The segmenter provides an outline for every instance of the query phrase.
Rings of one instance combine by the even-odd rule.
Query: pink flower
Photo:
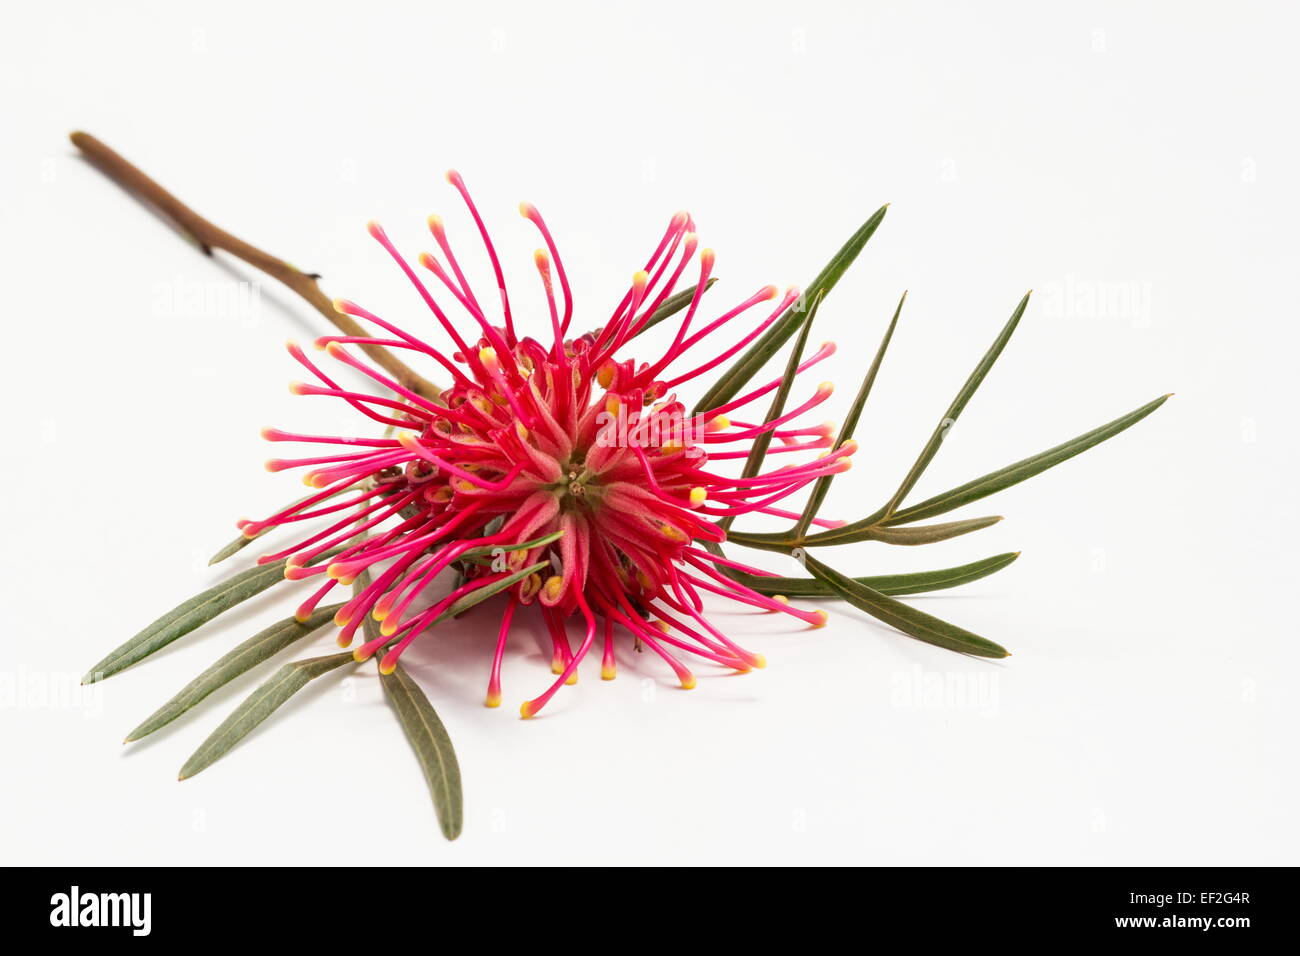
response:
[[[614,678],[614,634],[626,634],[664,659],[687,689],[696,683],[679,652],[740,671],[764,666],[763,658],[740,647],[710,624],[701,611],[705,592],[821,625],[826,613],[803,610],[753,591],[723,569],[765,573],[724,559],[709,546],[727,539],[719,519],[751,513],[798,517],[778,504],[820,477],[848,469],[854,444],[816,456],[831,445],[829,426],[796,424],[832,392],[822,383],[796,408],[764,426],[731,418],[780,385],[780,378],[704,413],[691,415],[675,393],[748,346],[800,298],[768,285],[706,324],[697,315],[715,261],[712,250],[698,251],[693,219],[679,212],[605,324],[593,333],[570,335],[575,303],[553,236],[535,207],[524,203],[520,212],[537,226],[546,248],[534,253],[551,325],[541,339],[519,335],[495,249],[460,175],[448,173],[475,221],[501,293],[481,300],[467,282],[438,216],[428,221],[441,256],[423,252],[417,261],[437,282],[425,282],[374,223],[369,232],[398,263],[454,346],[449,353],[348,301],[335,303],[339,310],[377,326],[376,338],[328,336],[316,341],[331,359],[362,372],[382,388],[373,393],[345,389],[293,343],[289,351],[316,380],[291,386],[296,394],[333,396],[385,429],[384,437],[323,437],[266,429],[267,440],[339,445],[333,454],[267,462],[270,470],[309,466],[305,479],[318,493],[261,521],[239,523],[249,538],[276,526],[322,518],[328,526],[261,561],[288,559],[287,577],[324,581],[298,612],[305,619],[327,593],[367,572],[371,581],[338,612],[341,646],[349,646],[366,614],[382,622],[381,635],[355,648],[358,661],[383,651],[380,668],[390,672],[405,649],[458,601],[478,589],[510,582],[488,686],[487,705],[501,702],[500,669],[509,627],[519,606],[537,606],[553,638],[555,682],[520,710],[531,717],[568,681],[600,635],[603,640],[602,677]],[[386,377],[351,348],[369,343],[421,353],[440,365],[451,384],[436,400],[418,395]],[[627,346],[666,301],[694,261],[697,284],[669,346],[650,362],[622,357]],[[813,452],[811,460],[775,467],[747,478],[727,477],[724,462],[746,459],[754,441],[770,430],[779,441],[766,454]],[[429,607],[417,601],[448,568],[459,569],[463,583]],[[465,335],[449,317],[452,302],[473,321]],[[833,353],[828,343],[801,364],[800,373]]]

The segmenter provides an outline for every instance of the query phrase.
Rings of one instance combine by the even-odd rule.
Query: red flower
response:
[[[765,663],[712,626],[701,612],[705,592],[821,625],[826,613],[799,609],[746,588],[721,568],[766,573],[726,560],[708,547],[727,538],[719,518],[750,513],[798,517],[778,504],[821,476],[848,469],[854,445],[745,478],[727,477],[718,465],[747,457],[754,441],[769,430],[779,442],[767,454],[807,452],[831,446],[830,427],[795,424],[832,392],[824,383],[800,406],[763,426],[729,417],[780,386],[780,379],[700,414],[690,414],[675,393],[749,345],[799,299],[768,285],[708,324],[697,317],[715,259],[711,249],[698,252],[692,218],[679,212],[605,325],[593,333],[569,335],[575,303],[552,235],[535,207],[524,203],[520,211],[538,227],[547,249],[534,254],[550,317],[550,332],[540,341],[517,332],[497,254],[460,175],[447,174],[473,215],[500,288],[500,302],[479,299],[466,281],[438,216],[428,221],[442,258],[423,252],[418,261],[446,292],[441,302],[375,223],[369,231],[403,269],[454,346],[450,354],[350,302],[337,302],[339,310],[371,323],[390,337],[327,336],[316,342],[331,358],[362,372],[384,388],[375,394],[346,390],[292,343],[289,350],[318,382],[291,386],[297,394],[333,396],[387,429],[381,438],[324,437],[265,430],[268,440],[335,444],[338,454],[268,462],[268,469],[310,466],[305,480],[320,492],[261,521],[240,522],[249,538],[277,525],[327,517],[328,527],[261,561],[288,559],[287,577],[326,579],[298,611],[304,619],[328,592],[368,571],[372,580],[338,614],[341,646],[349,646],[365,614],[382,621],[381,634],[355,650],[358,661],[384,650],[380,669],[391,670],[404,650],[460,599],[480,588],[509,585],[488,688],[487,705],[500,704],[500,664],[512,618],[520,605],[537,605],[553,637],[555,682],[520,709],[524,717],[535,715],[563,683],[576,680],[576,669],[601,634],[604,678],[614,677],[614,633],[622,631],[664,658],[687,689],[695,678],[677,656],[679,650],[741,672]],[[353,353],[349,346],[368,343],[422,353],[438,363],[453,383],[435,401],[405,389]],[[665,302],[695,259],[698,282],[667,350],[648,363],[620,356]],[[456,567],[464,582],[430,607],[416,602],[443,571]],[[473,334],[465,338],[443,308],[451,300],[474,321]],[[744,333],[730,331],[735,321],[775,299],[775,305]],[[725,329],[727,344],[703,356],[696,347]],[[828,343],[800,365],[800,373],[833,353]],[[570,643],[570,624],[576,625],[577,648]]]

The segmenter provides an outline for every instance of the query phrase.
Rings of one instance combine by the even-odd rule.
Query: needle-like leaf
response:
[[[1036,475],[1118,434],[1144,418],[1164,403],[1170,396],[1164,395],[1129,413],[1060,445],[964,484],[897,512],[882,523],[892,525],[924,519],[944,513],[1002,490]]]
[[[806,554],[802,560],[810,572],[825,583],[842,598],[887,624],[914,638],[943,648],[984,657],[999,658],[1009,656],[1009,652],[998,644],[907,605],[829,567]]]
[[[858,522],[817,534],[802,541],[794,539],[789,532],[767,533],[750,533],[732,532],[729,536],[730,542],[758,549],[788,553],[799,547],[826,547],[864,541],[876,541],[895,545],[912,546],[935,543],[986,528],[1002,520],[1002,516],[988,516],[936,524],[910,527],[894,527]]]
[[[632,337],[639,335],[680,311],[688,306],[694,297],[698,285],[694,285],[670,296],[661,304],[644,324]],[[716,277],[709,279],[705,287],[706,292],[718,281]]]
[[[128,734],[125,742],[136,741],[154,732],[177,718],[222,686],[295,643],[307,637],[332,620],[337,611],[343,607],[341,603],[317,609],[305,622],[291,616],[272,625],[230,651],[187,685],[170,700]]]
[[[792,350],[780,385],[763,420],[764,426],[780,417],[783,412],[805,350],[807,341],[821,300],[820,295],[813,303]],[[744,479],[753,478],[757,473],[771,443],[775,429],[770,429],[760,434],[754,441],[743,465],[740,477]],[[732,514],[721,518],[717,523],[724,531],[729,528],[734,518]]]
[[[956,567],[929,571],[887,575],[854,577],[854,580],[883,594],[895,596],[923,593],[951,588],[988,576],[1004,568],[1016,560],[1021,552],[1008,552]],[[768,577],[735,572],[731,575],[758,593],[791,597],[832,597],[838,595],[824,581],[809,577]]]
[[[237,553],[253,541],[261,537],[267,531],[262,531],[250,537],[240,534],[212,556],[208,562],[209,567],[223,561]],[[302,496],[280,510],[284,510],[304,502],[314,495]],[[342,493],[345,489],[341,489],[320,499],[321,504]]]
[[[866,519],[863,523],[872,524],[893,514],[933,459],[945,437],[1003,350],[1017,326],[1028,304],[1030,293],[1026,293],[990,348],[983,356],[954,399],[915,462],[890,500],[880,511]]]
[[[906,290],[901,297],[876,353],[872,363],[864,377],[854,401],[842,424],[833,448],[837,449],[852,438],[894,332],[907,296]],[[818,478],[791,535],[794,540],[801,540],[807,533],[823,502],[835,475],[831,474]]]
[[[179,779],[184,780],[200,772],[225,754],[258,725],[312,680],[347,664],[356,662],[350,650],[339,653],[293,662],[285,665],[260,686],[231,713],[227,718],[203,743],[186,762],[179,773]]]
[[[399,663],[391,674],[381,674],[381,682],[387,698],[395,711],[420,764],[429,788],[441,830],[448,840],[454,840],[460,835],[463,824],[463,800],[460,770],[450,738],[424,692]]]
[[[248,568],[188,600],[156,620],[143,630],[108,654],[83,677],[83,683],[91,683],[112,675],[147,657],[227,610],[265,590],[284,579],[285,561]]]
[[[795,331],[802,311],[807,307],[806,303],[825,296],[835,285],[856,258],[877,229],[889,208],[887,204],[876,211],[850,238],[805,290],[802,300],[796,303],[769,328],[718,380],[696,404],[692,414],[702,413],[725,403],[736,396],[740,390],[781,347]]]

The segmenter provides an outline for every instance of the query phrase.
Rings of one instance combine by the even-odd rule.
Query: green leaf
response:
[[[526,551],[555,542],[564,534],[561,530],[520,543],[476,547],[466,550],[461,558],[472,560],[477,557],[492,556],[502,553],[517,551]]]
[[[921,476],[936,454],[949,429],[955,422],[1003,350],[1017,326],[1028,304],[1030,293],[1026,293],[990,348],[981,359],[956,396],[908,473],[890,500],[880,511],[866,519],[864,523],[875,524],[880,519],[890,517]]]
[[[237,553],[266,532],[262,531],[250,538],[240,534],[213,555],[208,561],[208,565],[212,566],[222,562]]]
[[[394,709],[424,773],[442,832],[449,841],[460,836],[463,824],[463,802],[460,770],[450,738],[426,695],[399,663],[391,674],[381,674],[381,682],[388,700]]]
[[[799,336],[792,350],[780,384],[763,421],[765,425],[780,417],[783,412],[805,350],[807,339],[812,327],[821,300],[820,296],[813,303],[807,318],[802,324]],[[753,443],[744,463],[740,478],[745,479],[753,478],[757,473],[771,443],[775,429],[762,432]],[[735,516],[727,514],[716,524],[725,531],[729,528]]]
[[[292,616],[276,623],[244,642],[222,657],[186,686],[170,700],[127,735],[125,742],[136,741],[154,732],[183,714],[219,688],[298,641],[308,636],[330,621],[343,605],[342,603],[318,609],[307,621],[299,621]]]
[[[132,638],[111,652],[83,677],[83,683],[90,683],[106,678],[147,657],[227,610],[265,590],[284,579],[285,561],[249,568],[190,599],[162,616]]]
[[[906,290],[900,299],[896,309],[850,409],[842,424],[833,448],[838,449],[853,436],[866,401],[870,393],[895,329],[907,296]],[[794,540],[801,540],[806,534],[823,503],[835,474],[820,477],[814,484],[812,491],[791,535]]]
[[[659,306],[642,327],[635,333],[634,338],[690,305],[698,285],[694,285],[672,295]],[[717,282],[717,278],[710,278],[707,282],[705,288],[706,292]]]
[[[1036,475],[1118,434],[1144,418],[1164,403],[1170,396],[1164,395],[1129,413],[1060,445],[959,486],[896,513],[884,522],[891,525],[920,520],[944,513],[1002,490]]]
[[[863,541],[876,541],[893,545],[912,546],[934,543],[986,528],[1002,520],[1002,516],[989,516],[936,524],[910,527],[891,527],[857,522],[823,532],[800,541],[793,539],[790,532],[772,533],[733,533],[729,535],[730,542],[758,549],[788,553],[796,548],[834,546]]]
[[[355,663],[352,651],[339,653],[287,663],[243,701],[194,753],[180,770],[179,779],[184,780],[200,772],[233,748],[239,741],[312,680],[349,663]]]
[[[1006,649],[991,641],[911,607],[827,566],[806,554],[802,560],[810,572],[825,583],[840,597],[885,623],[916,639],[951,650],[983,657],[999,658],[1010,656]]]
[[[431,623],[434,624],[459,615],[470,608],[504,590],[531,574],[550,566],[550,561],[546,560],[532,565],[466,594],[453,603]]]
[[[878,209],[850,238],[806,289],[802,300],[796,303],[767,330],[718,380],[696,404],[692,414],[699,414],[724,404],[736,396],[744,386],[781,347],[796,329],[807,301],[815,301],[829,292],[856,258],[883,220],[888,206]]]
[[[856,577],[852,580],[886,595],[900,595],[915,594],[952,588],[990,575],[1006,567],[1018,558],[1020,552],[1012,552],[997,555],[964,565],[932,571],[888,575]],[[792,598],[837,596],[838,592],[833,591],[825,582],[814,578],[770,577],[733,573],[734,577],[753,590],[769,595],[779,594]]]
[[[241,534],[226,545],[210,558],[208,562],[209,566],[216,565],[237,553],[253,541],[261,537],[271,529],[267,528],[250,538]],[[286,510],[306,501],[317,493],[299,498],[279,510]],[[320,504],[343,493],[346,489],[340,489],[320,499]]]

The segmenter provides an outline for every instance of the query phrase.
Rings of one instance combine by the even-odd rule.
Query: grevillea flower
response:
[[[313,380],[291,386],[296,394],[326,396],[347,403],[376,437],[328,437],[265,429],[267,440],[339,446],[325,454],[267,462],[270,470],[303,467],[315,494],[260,521],[240,522],[246,537],[316,518],[326,527],[259,561],[287,560],[286,577],[321,582],[297,612],[304,621],[337,585],[364,582],[336,615],[342,647],[352,646],[366,614],[382,623],[377,635],[356,645],[358,662],[382,652],[380,671],[390,673],[405,650],[465,597],[485,587],[506,592],[485,700],[490,707],[501,703],[500,669],[508,634],[520,607],[536,607],[552,638],[554,682],[520,709],[525,718],[537,713],[603,639],[601,677],[615,677],[614,641],[626,638],[664,658],[685,689],[695,685],[686,656],[738,671],[764,666],[764,658],[743,648],[711,624],[703,611],[705,594],[793,616],[815,627],[825,622],[825,611],[801,609],[740,584],[733,572],[766,573],[722,558],[725,518],[752,513],[798,518],[780,503],[819,478],[846,470],[856,446],[848,441],[831,453],[831,426],[802,421],[832,393],[829,383],[808,387],[802,404],[766,423],[746,409],[782,384],[782,377],[703,413],[689,414],[677,393],[748,346],[799,300],[799,290],[766,286],[713,319],[700,314],[714,265],[713,250],[699,250],[692,217],[677,213],[603,326],[574,335],[575,303],[556,243],[537,208],[524,203],[519,210],[536,226],[545,247],[533,254],[541,285],[529,323],[513,311],[496,251],[461,176],[447,175],[469,209],[499,287],[499,295],[478,295],[467,281],[439,216],[428,222],[437,251],[418,255],[423,275],[406,260],[376,223],[368,229],[403,271],[430,313],[419,325],[398,325],[344,300],[335,308],[374,327],[373,337],[331,335],[315,341],[331,360],[361,372],[381,388],[373,392],[348,389],[294,343],[288,349]],[[365,360],[363,344],[421,353],[439,366],[449,386],[434,400],[407,389]],[[667,347],[657,354],[636,356],[633,341],[669,299],[688,269],[696,284]],[[725,472],[769,432],[777,441],[763,458],[769,470],[734,478]],[[429,603],[430,585],[450,568],[461,572],[453,591]],[[829,342],[800,364],[800,374],[834,353]]]

